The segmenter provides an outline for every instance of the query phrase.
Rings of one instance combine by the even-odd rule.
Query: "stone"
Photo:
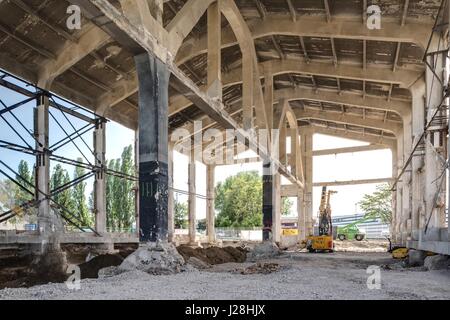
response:
[[[125,259],[123,263],[119,267],[120,270],[125,271],[132,271],[137,270],[145,272],[149,274],[158,275],[166,275],[178,273],[183,271],[183,267],[185,264],[185,260],[178,252],[176,248],[173,244],[165,242],[160,242],[156,243],[150,243],[142,245],[139,249]]]
[[[427,270],[443,270],[447,269],[450,265],[450,257],[445,255],[435,255],[433,256],[429,256],[425,258],[424,265]]]
[[[413,267],[417,267],[425,265],[424,264],[425,259],[427,255],[428,254],[424,251],[411,249],[409,251],[409,255],[408,259],[409,263],[409,266]]]
[[[247,260],[252,262],[263,259],[268,259],[273,258],[279,255],[280,254],[280,250],[278,246],[274,243],[269,241],[267,241],[256,245],[247,255]]]

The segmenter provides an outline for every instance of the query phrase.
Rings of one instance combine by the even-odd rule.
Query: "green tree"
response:
[[[227,179],[223,183],[219,183],[216,189],[216,197],[215,206],[219,213],[216,222],[216,227],[258,227],[262,226],[262,178],[256,171],[240,173]]]
[[[365,218],[366,217],[380,218],[384,223],[391,223],[392,219],[392,192],[388,184],[385,184],[376,186],[376,191],[372,194],[368,194],[364,195],[362,200],[358,204],[365,214]]]
[[[51,178],[50,185],[52,190],[56,190],[56,189],[65,185],[70,182],[70,178],[68,172],[59,164],[54,167]],[[67,189],[55,195],[53,198],[56,202],[72,213],[76,213],[74,211],[75,206],[72,197],[72,193],[70,189]]]
[[[118,185],[120,197],[118,197],[118,208],[119,228],[123,230],[128,230],[131,228],[135,218],[134,194],[133,190],[135,185],[134,182],[128,179],[120,178],[116,178],[119,179],[117,183]],[[121,158],[120,172],[127,175],[134,175],[133,150],[131,145],[124,149]]]
[[[291,210],[293,205],[293,202],[287,197],[283,197],[281,206],[282,204],[281,212],[282,216],[286,216],[290,215]]]
[[[182,203],[177,200],[175,200],[174,207],[174,220],[175,228],[180,229],[186,229],[188,225],[188,206],[186,203]]]
[[[113,231],[117,228],[116,227],[115,223],[116,221],[115,217],[116,215],[113,208],[114,192],[114,178],[116,178],[112,175],[108,174],[106,177],[106,201],[107,223],[107,228],[112,231]],[[115,168],[115,160],[110,160],[112,161],[107,162],[106,165],[109,170],[114,170]]]
[[[88,208],[87,204],[86,193],[86,182],[83,181],[77,184],[73,187],[72,194],[72,200],[75,210],[74,214],[77,214],[81,223],[83,227],[91,227],[93,220]],[[76,167],[74,173],[74,177],[73,175],[74,180],[86,175],[86,170],[81,167]],[[77,161],[79,162],[83,162],[83,158],[78,158]]]
[[[18,166],[18,174],[15,179],[23,186],[32,192],[35,190],[28,184],[34,184],[34,180],[33,176],[30,171],[29,166],[27,161],[21,160]],[[14,197],[15,201],[15,205],[18,206],[33,199],[35,197],[16,185],[14,189],[15,189]]]

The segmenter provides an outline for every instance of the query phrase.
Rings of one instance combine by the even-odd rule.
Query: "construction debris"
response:
[[[159,243],[150,243],[143,245],[135,252],[126,258],[118,268],[122,271],[132,271],[137,270],[156,275],[163,275],[179,273],[183,271],[183,267],[185,264],[185,260],[178,252],[176,248],[173,244],[169,243],[157,242]]]
[[[238,263],[242,263],[246,261],[247,252],[244,248],[227,247],[221,248],[217,247],[201,248],[193,248],[189,246],[178,246],[178,251],[184,258],[187,262],[192,256],[200,260],[209,265],[214,265],[234,262]]]
[[[445,270],[450,267],[450,257],[445,255],[436,255],[432,256],[429,256],[425,258],[424,263],[424,267],[428,270]]]
[[[238,270],[236,271],[239,273],[244,275],[259,274],[268,274],[279,271],[280,269],[280,265],[275,263],[258,263],[256,264],[251,266],[244,269]]]
[[[247,255],[247,261],[254,262],[263,259],[268,259],[273,258],[279,255],[280,255],[280,250],[278,246],[274,243],[269,241],[267,241],[256,245]]]
[[[412,267],[419,267],[424,265],[425,258],[427,257],[427,253],[425,251],[417,250],[409,250],[409,266]]]

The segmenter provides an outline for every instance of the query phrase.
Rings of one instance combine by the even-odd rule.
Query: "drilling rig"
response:
[[[327,187],[325,185],[322,189],[321,202],[319,210],[319,219],[318,234],[308,237],[307,242],[307,248],[309,252],[334,252],[333,233],[333,228],[331,216],[331,195],[338,193],[335,191],[327,191]]]

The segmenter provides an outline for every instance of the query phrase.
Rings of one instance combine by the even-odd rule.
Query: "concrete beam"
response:
[[[361,141],[369,143],[382,145],[392,149],[397,146],[397,141],[394,139],[388,139],[384,137],[379,136],[367,135],[362,135],[358,133],[343,130],[314,126],[310,126],[306,128],[300,128],[300,131],[304,130],[306,131],[310,131],[314,133],[329,135],[352,140]]]
[[[391,132],[395,135],[399,135],[403,130],[403,126],[401,124],[385,122],[381,120],[377,120],[360,117],[346,114],[323,111],[301,110],[297,109],[294,111],[298,120],[307,119],[313,119],[333,122],[338,123],[348,124],[360,126],[369,128],[378,129]]]
[[[68,40],[61,50],[59,52],[55,60],[51,59],[47,63],[42,65],[38,73],[38,83],[48,82],[51,83],[57,77],[62,74],[91,53],[102,47],[109,42],[111,42],[110,36],[100,29],[92,25],[88,25],[86,29],[77,42],[75,42]]]
[[[313,156],[320,156],[335,155],[339,154],[352,153],[365,152],[370,151],[383,150],[387,149],[386,146],[371,144],[373,145],[361,146],[343,148],[329,149],[313,151]]]
[[[390,183],[394,180],[391,178],[381,178],[379,179],[369,179],[359,180],[341,181],[321,182],[314,183],[313,185],[314,187],[333,186],[343,186],[354,185],[369,184]]]
[[[319,90],[317,91],[311,88],[302,88],[298,87],[296,88],[290,88],[278,90],[275,93],[275,100],[285,99],[289,101],[298,100],[308,100],[332,103],[342,104],[355,107],[359,107],[377,110],[390,111],[395,112],[401,116],[407,115],[411,108],[411,102],[391,99],[389,102],[381,97],[366,96],[364,99],[361,95],[346,93],[340,94],[336,92],[325,90]]]
[[[342,38],[347,39],[398,42],[414,43],[423,49],[426,47],[432,25],[414,24],[409,24],[399,28],[398,23],[384,21],[382,29],[378,30],[370,30],[363,24],[358,21],[353,21],[346,19],[334,19],[330,22],[323,21],[320,17],[316,18],[303,17],[294,22],[284,17],[267,16],[265,20],[259,20],[249,21],[249,27],[251,31],[253,39],[274,35],[287,35],[301,37],[305,37]],[[206,37],[188,39],[178,51],[177,59],[177,63],[183,63],[207,51]],[[226,48],[237,44],[236,38],[230,27],[222,29],[222,48]]]

